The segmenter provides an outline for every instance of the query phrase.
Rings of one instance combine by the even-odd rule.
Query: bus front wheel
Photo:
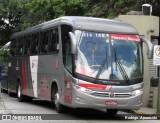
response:
[[[59,97],[58,88],[55,84],[55,86],[53,86],[52,91],[52,98],[51,96],[52,100],[53,104],[54,102],[55,110],[59,113],[63,113],[65,109],[65,108],[61,103],[60,105]]]

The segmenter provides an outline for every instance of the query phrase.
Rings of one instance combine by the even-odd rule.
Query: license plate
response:
[[[105,105],[106,104],[107,105],[114,106],[118,105],[118,102],[116,101],[106,101]]]

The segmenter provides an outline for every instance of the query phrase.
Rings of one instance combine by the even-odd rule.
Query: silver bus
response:
[[[9,94],[16,93],[19,101],[30,100],[28,99],[38,98],[53,102],[54,105],[57,112],[63,112],[66,106],[74,108],[87,108],[106,109],[107,113],[112,114],[116,114],[119,109],[139,109],[142,105],[143,72],[143,67],[142,42],[146,43],[148,47],[148,56],[150,59],[152,47],[149,41],[140,38],[136,29],[130,25],[120,21],[88,17],[65,16],[41,24],[16,33],[11,38],[10,58],[8,65],[9,66],[8,73],[8,90]]]

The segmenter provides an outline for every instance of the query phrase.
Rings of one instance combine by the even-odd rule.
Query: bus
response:
[[[53,102],[56,111],[60,113],[64,111],[65,107],[78,108],[83,108],[106,109],[107,114],[115,114],[122,109],[139,109],[142,105],[143,85],[144,87],[143,78],[143,57],[142,42],[146,43],[148,47],[148,58],[151,58],[152,46],[150,42],[140,37],[136,29],[130,25],[117,20],[112,20],[92,17],[64,16],[38,25],[16,33],[11,36],[11,44],[10,55],[8,66],[8,90],[9,94],[16,93],[20,102],[35,98],[41,99]]]

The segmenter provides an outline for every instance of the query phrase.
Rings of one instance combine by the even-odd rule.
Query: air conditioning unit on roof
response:
[[[152,9],[152,5],[148,4],[143,4],[142,7],[142,15],[150,15],[151,17]]]

